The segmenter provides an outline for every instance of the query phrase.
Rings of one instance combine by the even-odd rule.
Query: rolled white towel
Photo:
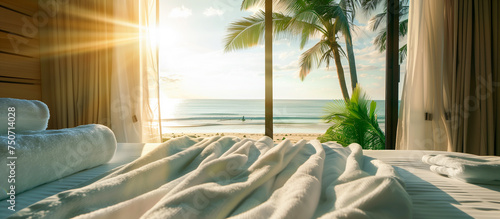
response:
[[[8,126],[9,117],[15,118],[15,130],[12,129],[12,131],[36,131],[45,130],[47,127],[50,115],[49,110],[46,104],[40,101],[36,100],[28,100],[8,98],[0,98],[0,135],[6,135],[9,125]],[[9,107],[14,107],[16,111],[9,111]],[[10,115],[9,113],[15,113]]]
[[[113,133],[107,126],[91,124],[66,129],[24,132],[15,136],[15,155],[9,153],[7,136],[0,136],[0,164],[0,175],[5,179],[0,181],[0,191],[10,191],[10,186],[15,184],[15,192],[19,193],[44,183],[56,180],[79,171],[97,166],[108,162],[114,155],[116,148],[116,141]],[[9,183],[7,179],[10,175],[15,175],[15,183]],[[7,197],[6,192],[0,192],[0,200]]]
[[[423,162],[431,165],[430,170],[436,173],[448,176],[449,177],[472,183],[495,184],[500,184],[500,157],[485,157],[469,155],[467,156],[460,156],[454,155],[441,154],[437,155],[425,155],[421,158]]]

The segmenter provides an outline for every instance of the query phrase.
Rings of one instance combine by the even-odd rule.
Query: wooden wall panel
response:
[[[0,30],[11,33],[30,38],[38,38],[39,34],[38,33],[38,28],[34,25],[32,21],[32,17],[4,8],[0,7]]]
[[[3,32],[0,32],[0,51],[7,53],[20,55],[24,56],[35,57],[39,56],[39,39],[33,39],[27,38],[12,34]]]
[[[41,80],[39,50],[39,29],[34,22],[33,16],[38,14],[38,0],[0,0],[0,97],[6,97],[26,99],[36,99],[41,100]]]
[[[39,58],[34,58],[24,57],[7,54],[0,53],[0,68],[1,76],[8,77],[23,78],[28,79],[41,80],[40,67],[40,62]]]
[[[38,8],[38,0],[0,0],[0,5],[1,5],[5,7],[30,16],[34,15],[37,12]]]
[[[0,82],[0,98],[3,97],[15,98],[24,99],[41,100],[41,86],[39,85],[22,84],[12,83],[8,83]]]

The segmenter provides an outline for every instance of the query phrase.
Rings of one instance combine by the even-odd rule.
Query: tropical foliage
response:
[[[326,105],[325,110],[328,114],[323,119],[329,123],[333,123],[333,126],[328,129],[325,134],[318,138],[321,142],[334,141],[344,146],[347,146],[352,143],[357,143],[361,145],[363,149],[372,149],[376,150],[385,148],[385,135],[380,128],[377,120],[376,109],[376,102],[371,100],[361,87],[357,86],[353,92],[351,99],[346,101],[342,100],[336,100]]]
[[[387,15],[387,0],[360,0],[362,10],[366,13],[369,14],[377,10],[380,5],[383,5],[383,11],[375,15],[370,19],[369,24],[372,31],[378,31],[377,35],[374,40],[374,45],[378,48],[380,52],[384,52],[386,49],[387,29],[385,26],[381,27],[380,24],[385,24]],[[402,38],[406,36],[408,32],[408,22],[409,4],[409,0],[400,0],[399,20],[400,18],[399,27],[399,37]],[[400,47],[399,52],[399,60],[401,64],[405,60],[407,53],[407,44],[405,43]]]
[[[304,48],[311,38],[319,38],[319,41],[300,55],[300,78],[303,80],[312,70],[324,64],[329,68],[331,60],[335,62],[340,85],[344,99],[349,99],[349,95],[345,79],[344,71],[342,66],[341,57],[344,56],[348,58],[350,68],[352,87],[353,90],[357,83],[357,76],[352,42],[351,31],[354,19],[357,0],[275,0],[274,3],[275,12],[273,14],[273,34],[275,39],[298,39],[300,42],[300,49]],[[255,14],[237,21],[230,24],[227,37],[225,39],[225,52],[248,48],[263,42],[265,26],[265,15],[263,11],[260,11]],[[253,7],[262,7],[265,0],[244,0],[242,6],[242,10],[246,10]],[[342,48],[338,42],[340,35],[345,38],[347,54]]]

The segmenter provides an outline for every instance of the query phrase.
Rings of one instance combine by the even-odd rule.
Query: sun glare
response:
[[[161,103],[161,114],[162,119],[175,118],[177,113],[179,103],[180,104],[184,100],[180,99],[174,99],[162,98]]]
[[[158,27],[152,27],[148,28],[149,36],[151,41],[154,46],[158,45],[161,47],[170,47],[174,45],[178,42],[179,37],[179,33],[171,28],[165,25],[161,25]]]

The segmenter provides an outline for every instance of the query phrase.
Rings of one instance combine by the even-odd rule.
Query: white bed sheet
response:
[[[500,186],[473,184],[468,183],[442,176],[430,171],[430,166],[421,161],[422,156],[426,154],[458,154],[460,153],[429,151],[364,151],[364,155],[382,160],[386,163],[394,166],[406,184],[406,189],[412,198],[414,218],[500,218]],[[459,155],[464,156],[464,154]]]
[[[406,188],[412,199],[414,218],[499,218],[500,212],[500,186],[470,184],[438,175],[430,171],[428,165],[421,162],[421,157],[425,154],[448,153],[450,152],[420,151],[364,151],[364,155],[381,160],[396,167],[406,184]],[[118,144],[117,152],[110,162],[95,168],[79,172],[59,180],[39,186],[16,196],[16,209],[20,210],[47,197],[66,190],[83,186],[95,181],[116,167],[134,160],[155,148],[159,144]],[[8,203],[3,199],[0,204],[0,218],[4,218],[11,214],[7,209]]]

